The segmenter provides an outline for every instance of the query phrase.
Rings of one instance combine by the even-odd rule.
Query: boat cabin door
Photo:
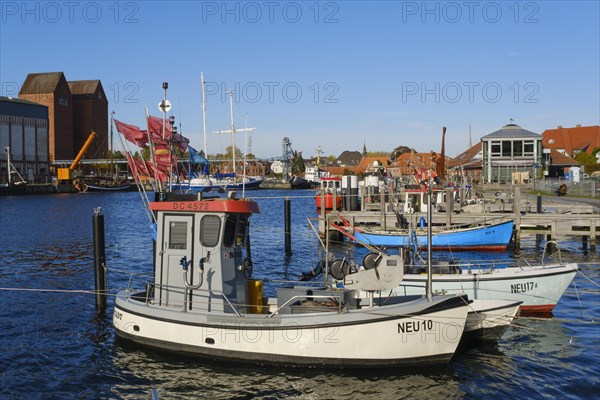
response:
[[[194,214],[167,214],[159,213],[159,217],[163,220],[158,222],[155,265],[155,301],[161,305],[179,307],[183,307],[185,282],[183,281],[184,263],[188,264],[188,276],[192,279],[198,275],[194,268],[198,268],[197,263],[192,262],[193,247],[194,219]],[[189,282],[193,285],[197,282]]]

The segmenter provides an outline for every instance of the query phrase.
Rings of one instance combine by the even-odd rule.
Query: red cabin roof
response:
[[[149,205],[150,210],[157,211],[173,211],[196,212],[215,212],[238,213],[261,213],[257,203],[250,200],[210,199],[211,200],[193,201],[177,201],[151,202]]]

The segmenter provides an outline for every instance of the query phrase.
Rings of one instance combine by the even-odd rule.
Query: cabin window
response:
[[[231,247],[234,243],[236,233],[237,219],[234,215],[229,215],[225,222],[225,229],[223,241],[223,245],[226,247]]]
[[[238,221],[236,236],[236,246],[240,247],[245,245],[245,241],[247,225],[247,217],[241,215]]]
[[[171,221],[169,228],[169,249],[185,250],[187,246],[187,222],[177,222]]]
[[[201,220],[200,241],[204,247],[214,247],[218,245],[220,232],[221,220],[218,216],[214,215],[204,215]]]

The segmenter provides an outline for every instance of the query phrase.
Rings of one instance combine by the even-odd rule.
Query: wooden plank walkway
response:
[[[510,212],[474,213],[432,212],[432,225],[443,225],[447,226],[497,222],[502,219],[513,219],[515,223],[514,240],[516,249],[520,248],[520,240],[523,235],[545,235],[548,240],[555,240],[567,236],[578,236],[582,238],[582,242],[585,248],[589,244],[590,248],[594,249],[600,234],[600,214],[596,213],[576,214],[536,213],[531,211],[531,206],[521,211],[520,193],[517,189],[514,194],[514,202],[507,205],[506,209],[518,208]],[[337,214],[350,221],[353,226],[366,226],[370,225],[382,229],[392,230],[398,227],[396,214],[392,211],[389,203],[370,203],[366,210],[354,211],[337,210],[332,212],[328,218],[334,219]],[[427,214],[418,212],[408,215],[404,213],[404,217],[414,222],[427,218]],[[448,204],[447,208],[452,209],[452,205]],[[324,226],[320,226],[322,232],[324,232]]]

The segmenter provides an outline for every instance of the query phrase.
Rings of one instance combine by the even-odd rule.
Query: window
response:
[[[24,125],[25,147],[25,159],[28,161],[35,161],[36,152],[35,129],[34,125]]]
[[[523,142],[521,141],[514,141],[513,144],[513,156],[516,157],[521,157],[523,154]]]
[[[202,245],[206,247],[214,247],[218,245],[219,241],[220,229],[221,221],[219,217],[215,215],[206,215],[202,217],[201,221],[200,240]]]
[[[247,226],[247,218],[244,216],[240,216],[238,220],[237,230],[236,235],[236,246],[240,247],[245,245],[246,232]]]
[[[185,250],[187,246],[187,222],[170,222],[169,227],[169,249],[176,249]]]
[[[12,124],[10,130],[11,128],[11,158],[14,160],[23,160],[23,125],[19,124]]]
[[[237,219],[234,215],[229,215],[225,222],[225,228],[223,242],[224,247],[231,247],[234,243],[236,231],[237,223]]]
[[[534,154],[534,142],[532,141],[525,141],[524,144],[524,151],[523,155],[526,156],[533,156]]]
[[[491,144],[491,155],[494,156],[500,156],[501,152],[501,146],[500,141],[492,141]]]
[[[511,146],[512,142],[510,141],[502,141],[502,157],[511,157],[512,155],[512,150]]]
[[[10,147],[9,140],[9,125],[6,123],[0,123],[0,159],[5,160],[7,159],[7,152],[5,151],[6,147]],[[3,177],[6,174],[2,174]]]
[[[39,161],[48,161],[48,136],[47,127],[38,127],[37,132],[37,156]]]

